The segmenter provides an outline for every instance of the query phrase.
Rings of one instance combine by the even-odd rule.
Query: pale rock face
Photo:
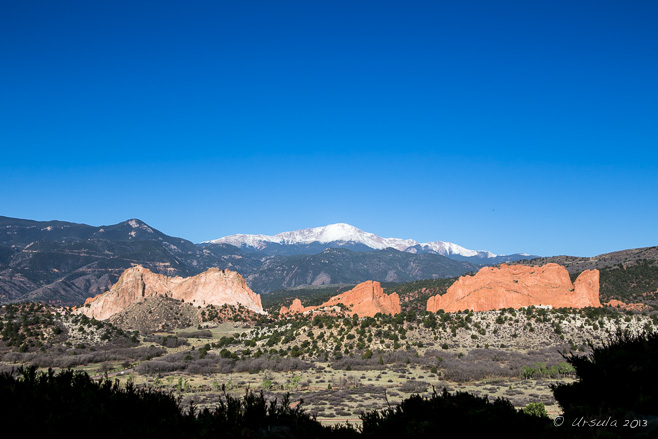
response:
[[[551,263],[540,267],[501,264],[500,268],[484,267],[474,276],[463,276],[450,287],[445,295],[430,297],[427,303],[427,311],[435,312],[441,309],[447,312],[454,312],[463,310],[486,311],[507,308],[517,309],[522,307],[543,305],[555,308],[566,307],[574,308],[593,307],[600,307],[599,292],[599,270],[587,270],[580,274],[573,285],[567,271],[563,266]]]
[[[388,295],[384,293],[380,283],[375,281],[366,281],[354,287],[353,289],[331,298],[319,306],[304,307],[299,299],[295,299],[290,307],[282,307],[280,313],[283,314],[294,312],[303,313],[308,311],[319,310],[323,308],[332,308],[342,304],[348,308],[350,314],[357,314],[361,317],[372,317],[378,313],[394,315],[401,312],[400,301],[399,297],[396,292]]]
[[[135,266],[125,271],[110,291],[86,300],[84,305],[75,311],[100,320],[104,320],[137,302],[143,301],[145,297],[158,296],[164,296],[184,301],[193,305],[204,307],[210,305],[221,306],[225,304],[235,306],[240,305],[257,313],[264,314],[260,297],[249,288],[243,278],[237,272],[212,268],[201,274],[189,278],[175,277],[169,277],[154,273],[141,266]]]

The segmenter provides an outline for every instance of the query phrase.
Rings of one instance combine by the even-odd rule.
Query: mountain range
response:
[[[471,250],[450,242],[438,241],[421,243],[412,239],[384,238],[364,231],[346,223],[339,223],[326,226],[279,233],[272,236],[259,234],[255,235],[243,234],[232,235],[205,242],[202,244],[227,244],[235,246],[246,252],[255,252],[268,255],[290,255],[318,253],[327,248],[341,248],[357,251],[366,251],[381,250],[391,248],[399,251],[417,254],[438,254],[452,259],[469,261],[478,264],[493,264],[531,258],[535,256],[523,253],[510,255],[497,255],[489,251],[481,250]]]
[[[468,250],[454,244],[438,242],[422,244],[412,240],[379,237],[346,224],[336,224],[324,227],[287,232],[271,237],[264,235],[236,235],[198,244],[162,233],[136,218],[113,225],[96,226],[60,221],[37,221],[0,216],[0,303],[24,301],[40,301],[63,305],[81,304],[87,298],[106,291],[115,283],[124,270],[136,265],[141,265],[156,273],[172,276],[193,276],[213,267],[240,272],[254,292],[261,293],[304,285],[354,284],[368,280],[395,282],[453,277],[477,270],[480,266],[521,259],[526,255],[498,256],[489,252]]]

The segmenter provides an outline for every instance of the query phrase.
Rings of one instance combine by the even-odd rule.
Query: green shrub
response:
[[[542,418],[547,418],[548,416],[545,407],[543,403],[530,403],[522,409],[523,413],[534,416]]]

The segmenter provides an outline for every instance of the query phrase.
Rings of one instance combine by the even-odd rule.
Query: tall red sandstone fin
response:
[[[306,311],[305,307],[301,303],[300,299],[296,298],[295,298],[292,303],[290,307],[290,308],[283,306],[280,311],[280,314],[295,313],[302,313]]]
[[[295,312],[304,312],[304,308],[305,309],[301,302],[301,300],[297,298],[295,298],[292,303],[290,309],[290,311]]]
[[[580,308],[589,306],[600,307],[599,294],[599,270],[589,270],[582,273],[573,286],[566,268],[557,264],[551,263],[540,267],[501,264],[500,268],[484,267],[473,276],[462,276],[453,284],[443,296],[433,296],[428,299],[427,310],[433,313],[441,309],[447,312],[454,312],[463,310],[484,311],[506,308],[517,308],[544,305],[556,308],[563,307]]]
[[[395,315],[401,312],[399,296],[395,293],[388,295],[384,293],[380,283],[376,281],[366,281],[357,285],[353,289],[333,297],[322,306],[328,306],[340,303],[349,308],[351,314],[356,314],[362,317],[371,317],[378,313]]]
[[[574,289],[577,296],[583,304],[582,307],[590,306],[601,307],[599,295],[600,283],[599,284],[600,274],[599,270],[595,269],[593,270],[585,270],[578,276],[574,283]]]
[[[257,313],[265,313],[262,307],[260,295],[254,293],[239,274],[230,270],[223,270],[212,268],[195,276],[187,278],[177,277],[169,277],[154,273],[141,266],[135,266],[124,271],[115,285],[107,292],[95,297],[75,311],[100,320],[104,320],[115,314],[124,310],[134,303],[143,301],[146,297],[157,296],[165,296],[184,301],[193,305],[202,307],[210,305],[221,306],[225,304],[235,306],[241,305]]]
[[[296,298],[289,309],[285,307],[281,307],[281,314],[292,312],[304,312],[332,308],[342,305],[349,309],[348,314],[357,314],[361,317],[371,317],[378,313],[395,315],[401,312],[400,301],[398,294],[394,293],[388,295],[384,293],[380,283],[376,281],[367,281],[357,285],[353,289],[332,297],[328,300],[319,306],[303,307],[300,300]]]
[[[441,302],[441,298],[440,294],[435,296],[431,296],[428,300],[426,309],[430,312],[435,313],[440,309],[442,309],[440,304]]]

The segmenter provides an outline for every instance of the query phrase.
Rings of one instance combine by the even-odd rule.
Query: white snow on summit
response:
[[[273,236],[258,234],[260,235],[236,234],[205,242],[217,244],[228,244],[240,247],[249,247],[261,250],[267,243],[275,243],[283,245],[308,244],[316,242],[322,243],[343,242],[359,243],[377,250],[391,247],[397,250],[418,253],[417,249],[412,247],[420,246],[423,250],[437,253],[443,255],[459,255],[469,257],[473,256],[486,257],[496,257],[497,255],[487,251],[480,251],[470,250],[453,243],[438,241],[426,243],[420,243],[411,239],[389,238],[383,238],[371,233],[366,232],[343,222],[326,226],[279,233]]]

